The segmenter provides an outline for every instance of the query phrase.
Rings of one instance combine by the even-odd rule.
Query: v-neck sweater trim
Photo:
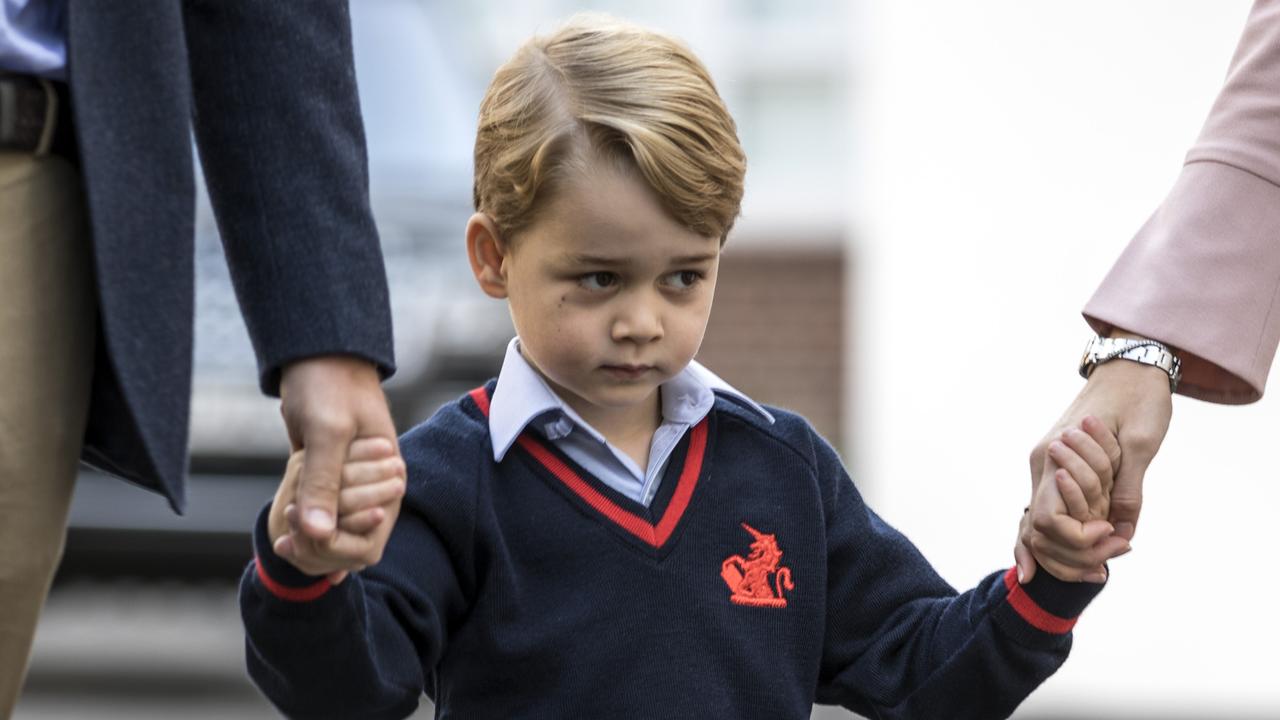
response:
[[[674,493],[664,509],[657,523],[631,512],[603,493],[595,485],[605,483],[595,478],[590,482],[526,430],[517,437],[516,443],[585,503],[614,524],[655,549],[660,549],[672,535],[689,506],[701,474],[707,443],[708,419],[704,417],[689,430],[689,445]],[[468,394],[483,415],[488,418],[490,399],[487,387],[478,387]]]

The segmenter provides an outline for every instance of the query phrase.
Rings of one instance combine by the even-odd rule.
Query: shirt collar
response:
[[[535,421],[541,423],[538,427],[548,439],[555,440],[565,436],[576,426],[582,429],[602,444],[607,441],[555,393],[537,371],[524,359],[519,350],[519,338],[513,338],[508,346],[490,403],[489,424],[494,460],[499,463],[524,429]],[[685,369],[661,386],[663,423],[693,424],[705,417],[714,404],[714,393],[718,391],[738,397],[772,423],[775,419],[765,409],[696,361],[692,361]]]

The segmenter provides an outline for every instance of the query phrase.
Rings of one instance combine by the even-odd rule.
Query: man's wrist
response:
[[[315,395],[328,389],[330,394],[343,392],[344,388],[380,388],[381,382],[378,366],[368,359],[358,356],[342,354],[331,354],[304,358],[290,362],[281,368],[279,396],[286,405],[290,404],[289,398],[291,394]]]
[[[354,373],[362,374],[366,372],[371,373],[376,377],[378,373],[378,366],[372,361],[361,356],[346,354],[326,354],[306,357],[291,361],[281,366],[281,374],[282,380],[300,370],[311,368],[326,368],[339,369]]]

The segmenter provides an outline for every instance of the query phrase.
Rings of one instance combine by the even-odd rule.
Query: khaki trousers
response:
[[[0,151],[0,718],[10,717],[22,685],[35,627],[64,546],[67,518],[87,416],[95,343],[95,294],[83,197],[76,169],[63,158]]]

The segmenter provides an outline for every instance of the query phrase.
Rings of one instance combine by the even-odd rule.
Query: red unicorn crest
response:
[[[789,567],[778,567],[783,556],[775,535],[761,533],[744,522],[742,526],[755,538],[750,547],[751,552],[745,559],[739,555],[731,556],[722,563],[721,575],[732,592],[730,600],[737,604],[764,607],[786,607],[787,601],[783,596],[784,590],[794,590]]]

